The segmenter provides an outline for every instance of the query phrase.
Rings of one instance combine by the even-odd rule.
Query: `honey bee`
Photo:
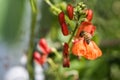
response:
[[[81,31],[79,35],[81,37],[83,37],[87,44],[89,44],[91,40],[92,36],[91,34],[85,31]]]

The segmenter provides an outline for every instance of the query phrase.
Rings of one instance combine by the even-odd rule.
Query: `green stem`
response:
[[[37,8],[35,0],[30,0],[30,2],[32,10],[32,17],[31,26],[30,30],[31,28],[30,33],[31,31],[30,35],[30,39],[29,44],[27,58],[28,56],[27,60],[28,59],[27,63],[27,67],[29,75],[29,80],[34,80],[34,67],[33,58],[34,44],[34,34],[36,22],[37,14]]]
[[[55,15],[57,15],[62,11],[60,9],[53,5],[50,1],[51,0],[44,0],[53,10],[54,11],[58,14]]]
[[[78,26],[78,22],[77,22],[75,27],[71,35],[71,36],[68,41],[68,44],[69,46],[77,30]]]
[[[51,66],[51,67],[55,69],[56,67],[57,69],[57,66],[51,58],[48,58],[47,61]]]
[[[61,59],[62,57],[59,53],[55,48],[52,48],[52,52],[55,54],[58,59]]]

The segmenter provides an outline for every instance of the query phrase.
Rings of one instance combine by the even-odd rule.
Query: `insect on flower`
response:
[[[82,22],[78,28],[78,30],[76,34],[75,38],[79,38],[80,37],[80,33],[83,31],[84,31],[91,34],[93,36],[96,28],[93,24],[92,26],[92,23],[88,22],[84,21],[86,22]]]
[[[102,54],[101,50],[99,48],[94,41],[91,41],[91,39],[94,33],[95,29],[95,27],[89,22],[82,22],[80,26],[79,27],[74,40],[75,42],[73,44],[72,49],[72,53],[77,56],[82,56],[88,59],[92,60],[96,59],[96,58],[101,56]]]
[[[92,36],[90,33],[83,31],[80,32],[80,37],[83,37],[87,44],[89,44],[91,40]]]

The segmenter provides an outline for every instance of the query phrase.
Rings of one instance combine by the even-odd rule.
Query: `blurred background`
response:
[[[120,80],[120,0],[77,0],[76,1],[76,2],[83,1],[87,6],[87,7],[92,9],[94,13],[94,16],[92,21],[93,23],[97,28],[94,39],[101,49],[103,53],[102,57],[99,58],[93,61],[91,61],[83,59],[79,60],[73,56],[71,58],[71,67],[67,69],[62,67],[62,60],[58,60],[53,56],[55,55],[51,55],[56,64],[60,66],[59,68],[55,70],[47,65],[47,68],[44,68],[39,65],[38,64],[39,72],[41,72],[41,74],[37,75],[45,78],[35,80],[90,80]],[[32,15],[31,7],[30,2],[29,0],[0,0],[0,80],[13,80],[11,77],[11,79],[7,77],[14,76],[15,76],[17,71],[13,71],[16,70],[22,69],[24,73],[20,72],[22,73],[16,77],[20,77],[20,75],[25,74],[26,79],[13,79],[16,80],[28,80],[28,74],[25,66],[26,62],[25,55],[28,49],[30,38],[31,21],[32,21],[31,15]],[[35,33],[33,40],[35,44],[39,39],[43,37],[47,39],[49,46],[57,48],[60,54],[62,53],[62,48],[61,44],[68,39],[67,38],[63,36],[60,30],[60,26],[58,22],[58,16],[54,15],[48,4],[46,4],[44,0],[37,0],[37,7],[38,9],[36,22],[35,29]],[[50,1],[58,7],[60,7],[60,5],[65,5],[69,3],[73,4],[72,3],[76,0],[73,0],[52,0]],[[20,73],[19,70],[18,73]],[[63,9],[64,11],[64,6]]]

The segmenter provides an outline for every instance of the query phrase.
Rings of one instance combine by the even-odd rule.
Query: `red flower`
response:
[[[96,28],[96,27],[89,22],[82,22],[79,27],[76,35],[75,38],[79,38],[80,33],[81,31],[85,31],[91,34],[92,35],[93,35]]]
[[[68,4],[67,7],[67,13],[70,20],[74,19],[73,18],[73,12],[74,10],[72,5]]]
[[[93,11],[91,9],[87,9],[86,12],[86,17],[88,21],[91,21],[93,17]]]
[[[49,54],[51,52],[51,48],[49,48],[47,43],[45,39],[43,38],[42,37],[39,41],[38,45],[41,53],[45,54]]]

